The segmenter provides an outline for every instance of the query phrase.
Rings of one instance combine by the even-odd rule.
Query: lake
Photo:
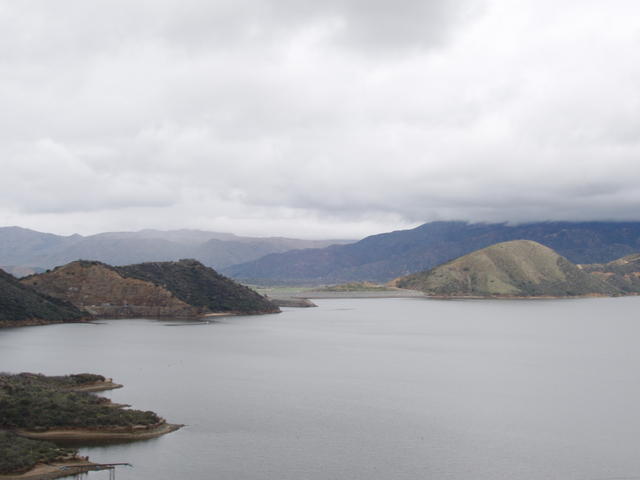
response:
[[[443,301],[416,298],[317,300],[319,309],[287,309],[280,315],[228,317],[204,324],[175,320],[114,320],[91,324],[68,324],[0,330],[0,370],[15,372],[28,371],[56,374],[91,372],[109,376],[126,387],[105,394],[115,401],[155,411],[171,422],[187,424],[182,430],[151,441],[80,449],[95,462],[130,462],[134,468],[118,468],[117,479],[263,480],[392,479],[519,480],[587,480],[640,479],[640,297],[537,301]],[[108,471],[88,474],[90,480],[108,479]]]

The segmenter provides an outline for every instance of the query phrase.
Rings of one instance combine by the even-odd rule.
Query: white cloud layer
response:
[[[147,228],[206,228],[249,234],[283,234],[302,237],[354,237],[437,219],[520,221],[557,219],[640,219],[640,3],[632,1],[470,0],[463,1],[305,0],[162,0],[96,1],[0,0],[0,222],[62,233]]]

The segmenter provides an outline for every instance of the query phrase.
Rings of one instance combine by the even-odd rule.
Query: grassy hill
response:
[[[547,247],[536,242],[525,240],[517,240],[496,244],[461,257],[427,271],[407,276],[396,282],[399,287],[420,290],[432,295],[455,296],[551,296],[558,297],[596,294],[609,295],[619,294],[619,290],[602,279],[588,273]]]
[[[80,321],[88,315],[66,301],[39,293],[33,289],[20,283],[16,278],[0,269],[0,326],[14,326],[34,324],[57,323],[72,321]]]

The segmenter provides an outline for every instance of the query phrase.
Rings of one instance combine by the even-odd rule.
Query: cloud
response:
[[[74,1],[31,1],[4,3],[0,8],[0,147],[3,175],[0,181],[0,221],[65,232],[151,227],[162,228],[198,227],[258,234],[356,236],[437,219],[520,221],[555,219],[640,219],[637,212],[640,144],[640,33],[634,23],[640,8],[635,2],[523,0],[424,1],[302,0],[245,0],[206,2],[200,0]]]

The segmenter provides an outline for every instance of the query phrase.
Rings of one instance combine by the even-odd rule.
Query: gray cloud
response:
[[[637,212],[640,172],[640,91],[639,32],[634,21],[640,9],[636,2],[553,1],[402,1],[327,0],[145,1],[28,1],[2,3],[0,13],[0,144],[3,172],[0,182],[0,221],[62,232],[154,227],[159,228],[198,227],[257,234],[266,233],[308,236],[356,236],[437,219],[518,221],[556,219],[640,219]]]

